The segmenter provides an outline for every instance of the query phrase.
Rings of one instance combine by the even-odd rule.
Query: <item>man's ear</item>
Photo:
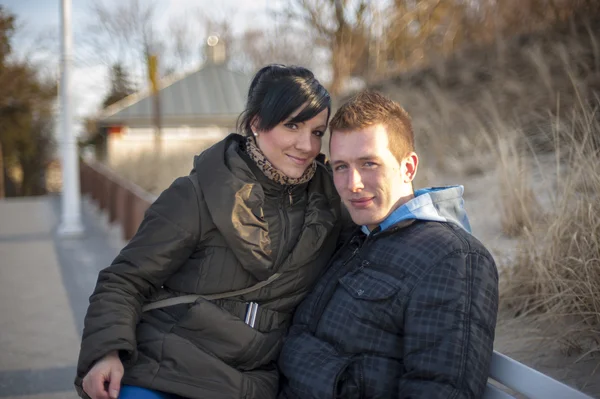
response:
[[[403,173],[403,177],[404,183],[411,183],[414,179],[416,175],[419,161],[418,156],[415,152],[411,152],[403,161],[402,165]]]

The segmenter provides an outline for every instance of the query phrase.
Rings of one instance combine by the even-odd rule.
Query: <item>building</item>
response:
[[[159,123],[160,129],[156,128],[155,98],[149,89],[132,95],[104,109],[98,117],[98,125],[105,134],[105,157],[108,164],[113,165],[137,156],[159,152],[166,157],[176,154],[194,152],[195,148],[204,148],[207,141],[214,142],[235,131],[237,118],[244,108],[250,80],[250,76],[226,68],[225,48],[212,35],[208,42],[206,62],[201,68],[189,74],[164,80],[159,83],[158,97],[160,113]]]

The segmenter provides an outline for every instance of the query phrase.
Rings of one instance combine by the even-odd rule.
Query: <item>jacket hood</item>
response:
[[[380,231],[385,230],[403,221],[413,220],[432,221],[451,223],[458,225],[466,231],[471,233],[471,227],[464,206],[464,200],[463,198],[464,188],[461,184],[455,186],[433,187],[416,190],[414,194],[415,197],[401,206],[389,215],[380,225]],[[366,235],[370,233],[366,226],[361,226]]]

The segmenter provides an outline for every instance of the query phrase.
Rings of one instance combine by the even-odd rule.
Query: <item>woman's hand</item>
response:
[[[120,386],[124,371],[123,365],[119,357],[118,351],[113,351],[106,355],[93,366],[83,379],[82,388],[91,399],[117,399],[119,395]]]

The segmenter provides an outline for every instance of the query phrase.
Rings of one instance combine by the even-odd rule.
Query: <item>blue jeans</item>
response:
[[[158,391],[130,385],[123,385],[120,390],[119,399],[186,399],[179,396]]]

